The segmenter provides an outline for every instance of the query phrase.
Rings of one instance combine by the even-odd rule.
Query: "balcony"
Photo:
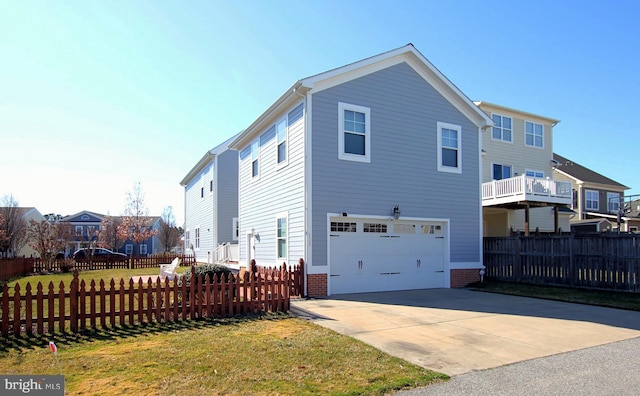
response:
[[[558,181],[521,175],[505,179],[488,182],[482,184],[482,206],[493,206],[529,202],[553,204],[563,204],[570,205],[572,201],[572,187],[570,182]]]

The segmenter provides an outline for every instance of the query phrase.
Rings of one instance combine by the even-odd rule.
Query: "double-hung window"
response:
[[[599,196],[598,191],[590,190],[585,190],[585,206],[587,210],[599,210]]]
[[[525,145],[540,148],[544,148],[543,135],[543,125],[533,122],[525,121]]]
[[[450,124],[442,122],[437,122],[437,140],[438,150],[437,154],[438,166],[438,171],[457,173],[462,173],[462,160],[461,127],[458,125]]]
[[[276,222],[277,253],[277,258],[287,260],[287,242],[288,228],[287,230],[288,217],[286,213],[277,215]]]
[[[280,121],[276,125],[277,147],[277,165],[281,166],[287,163],[288,158],[287,147],[288,128],[287,127],[287,119],[286,117]]]
[[[200,228],[198,227],[199,228],[195,228],[195,249],[199,249],[200,247]]]
[[[259,140],[255,140],[251,145],[252,167],[252,177],[254,178],[258,178],[259,176],[259,158],[260,152],[259,154],[260,147]]]
[[[608,211],[617,213],[620,207],[620,195],[617,193],[607,192],[607,199]]]
[[[511,117],[501,116],[502,115],[493,114],[492,119],[494,123],[492,130],[492,139],[497,140],[501,140],[507,142],[512,142],[512,121]]]
[[[338,129],[338,159],[364,162],[371,162],[370,116],[370,109],[366,107],[342,103],[338,103],[339,110],[338,119],[339,126]]]
[[[508,165],[497,164],[493,164],[493,179],[495,180],[499,180],[509,178],[512,176],[512,167]]]

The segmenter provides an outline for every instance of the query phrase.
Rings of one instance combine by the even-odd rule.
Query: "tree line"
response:
[[[139,244],[152,237],[157,236],[165,252],[169,251],[178,245],[182,232],[182,228],[176,226],[173,212],[170,206],[165,209],[161,215],[159,228],[154,230],[149,222],[148,210],[144,203],[144,195],[138,182],[132,191],[127,193],[125,209],[123,216],[104,216],[99,227],[84,227],[81,234],[75,232],[74,226],[67,221],[59,214],[47,214],[42,221],[25,220],[23,208],[19,207],[18,201],[11,195],[4,196],[0,205],[0,257],[4,258],[14,256],[26,245],[30,246],[46,264],[51,264],[61,252],[64,252],[69,244],[79,244],[81,248],[93,249],[99,247],[105,248],[116,251],[120,249],[126,241],[132,241],[136,246],[135,252]]]

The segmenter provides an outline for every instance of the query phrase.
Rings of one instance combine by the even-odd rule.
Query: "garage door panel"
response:
[[[332,294],[411,289],[439,287],[444,287],[444,257],[445,239],[439,236],[422,232],[424,228],[420,221],[404,226],[403,230],[410,232],[397,233],[363,232],[362,221],[359,222],[356,232],[331,233],[330,242],[330,289]],[[394,222],[386,222],[386,230],[393,231]],[[433,229],[433,222],[425,223]],[[438,230],[442,230],[444,225],[438,225]],[[379,225],[384,222],[376,221]]]

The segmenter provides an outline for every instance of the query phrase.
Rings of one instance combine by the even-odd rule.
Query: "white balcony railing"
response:
[[[572,188],[570,182],[558,181],[550,179],[544,179],[521,175],[505,179],[488,182],[482,184],[482,196],[483,206],[490,206],[500,204],[523,201],[528,201],[552,203],[565,204],[571,204],[572,198]]]

